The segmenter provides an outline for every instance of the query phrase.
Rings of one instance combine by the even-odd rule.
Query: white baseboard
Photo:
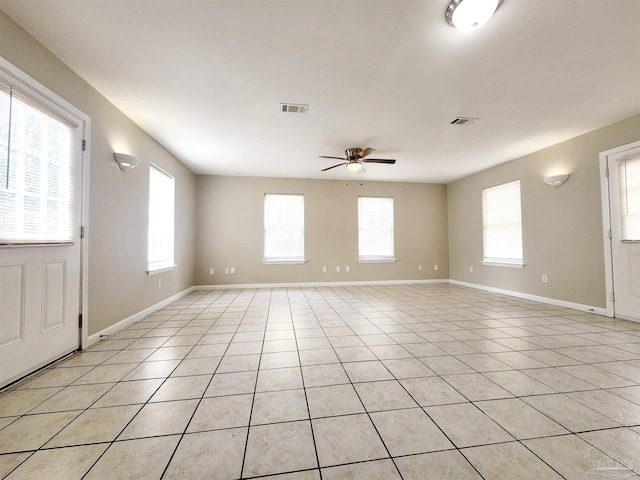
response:
[[[270,288],[325,287],[356,286],[394,285],[423,284],[449,284],[449,279],[430,279],[428,280],[395,280],[373,281],[356,281],[334,282],[309,282],[287,283],[253,284],[239,284],[217,285],[201,285],[192,287],[195,289],[207,289],[214,290],[223,289]]]
[[[110,326],[95,334],[89,336],[86,343],[82,348],[87,348],[101,340],[103,337],[107,337],[119,331],[136,322],[141,320],[147,316],[179,299],[192,292],[197,287],[189,287],[189,288],[163,300],[143,310],[120,321]]]
[[[619,319],[631,321],[636,323],[640,323],[640,317],[636,317],[624,315],[621,315],[619,314],[615,317]]]
[[[605,308],[586,305],[535,295],[509,290],[497,288],[455,280],[448,281],[452,284],[476,289],[515,297],[539,302],[590,313],[611,317],[612,316]]]

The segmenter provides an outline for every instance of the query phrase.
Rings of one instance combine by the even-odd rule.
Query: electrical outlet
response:
[[[418,265],[418,270],[421,271],[423,270],[423,265]]]
[[[230,272],[230,271],[229,267],[225,267],[225,274],[229,274]]]
[[[434,271],[438,271],[439,269],[439,267],[436,263],[433,268],[434,268]]]
[[[322,268],[322,272],[325,273],[327,273],[327,266],[323,266]]]
[[[548,283],[548,276],[545,274],[543,274],[542,277],[542,283]]]
[[[472,271],[474,271],[472,266],[469,267],[469,272],[472,273],[474,272]]]
[[[162,280],[163,279],[159,278],[157,280],[157,286],[159,289],[162,285]]]
[[[345,272],[349,273],[350,271],[350,266],[345,266]]]
[[[214,275],[214,268],[210,268],[209,270],[209,274],[212,275]]]
[[[336,273],[340,273],[341,269],[341,268],[340,266],[336,266]]]
[[[230,268],[230,273],[233,274],[235,274],[235,268],[233,267]]]

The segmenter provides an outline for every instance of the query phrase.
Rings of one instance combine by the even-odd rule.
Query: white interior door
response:
[[[625,148],[620,149],[614,153],[607,155],[607,165],[609,173],[609,184],[611,235],[611,254],[613,275],[614,303],[614,311],[616,317],[640,321],[640,145],[633,144]]]
[[[84,123],[61,105],[22,85],[0,68],[0,386],[5,385],[78,348],[80,336],[79,320],[81,296],[81,240],[80,235],[82,192],[82,146]]]

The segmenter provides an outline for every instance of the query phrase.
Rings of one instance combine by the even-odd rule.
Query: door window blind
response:
[[[621,229],[621,239],[624,241],[640,241],[640,156],[628,159],[621,159],[618,163],[619,192]]]
[[[75,144],[80,128],[58,115],[51,109],[21,94],[10,87],[0,83],[0,243],[51,243],[73,241],[73,220],[78,206],[73,204],[73,193],[77,179],[74,175],[73,159]]]

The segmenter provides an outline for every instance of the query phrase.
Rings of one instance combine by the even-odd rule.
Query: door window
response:
[[[74,127],[51,111],[20,94],[10,87],[0,84],[0,243],[42,243],[71,241],[74,212],[73,197],[72,158],[74,135]]]

